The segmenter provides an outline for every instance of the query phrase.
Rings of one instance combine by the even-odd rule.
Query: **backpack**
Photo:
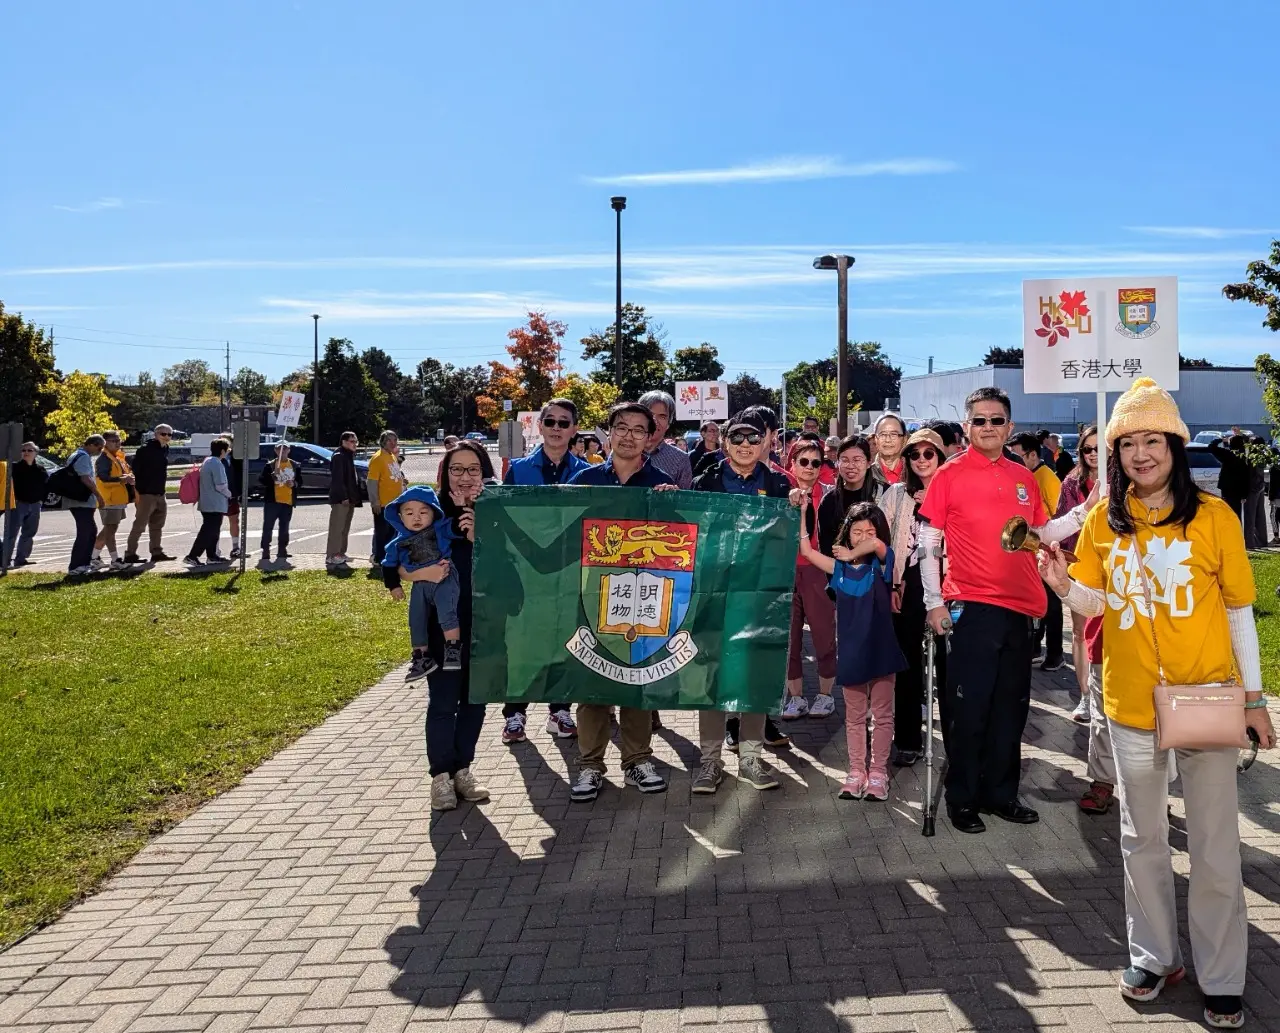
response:
[[[56,494],[65,499],[76,502],[83,502],[88,501],[92,494],[91,490],[82,482],[79,475],[75,473],[73,467],[79,450],[68,459],[67,464],[54,471],[48,478],[46,488],[49,493]]]
[[[197,504],[200,496],[200,466],[194,466],[180,479],[178,495],[181,504]]]

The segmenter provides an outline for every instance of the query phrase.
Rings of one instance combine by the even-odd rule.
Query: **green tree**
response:
[[[729,410],[731,415],[753,405],[765,405],[777,412],[780,406],[780,391],[763,385],[758,379],[748,373],[742,373],[728,385]]]
[[[336,446],[343,432],[352,430],[364,441],[374,440],[385,427],[386,396],[364,365],[350,340],[343,338],[330,338],[322,355],[318,372],[320,384],[320,424],[322,441],[316,443]]]
[[[991,347],[982,360],[984,365],[1001,366],[1013,366],[1022,367],[1024,360],[1023,349],[1019,347],[1015,348]]]
[[[387,400],[387,425],[401,437],[408,439],[423,437],[425,428],[425,415],[421,388],[414,379],[403,374],[394,359],[383,350],[375,347],[367,349],[361,354],[361,360],[375,381],[383,391]]]
[[[18,314],[6,312],[0,301],[0,422],[21,422],[26,438],[43,443],[48,435],[47,419],[58,403],[56,390],[58,375],[54,365],[53,337]]]
[[[489,379],[489,370],[483,365],[459,368],[430,357],[419,363],[416,369],[416,378],[423,401],[424,413],[424,432],[430,436],[438,427],[448,434],[459,434],[489,426],[477,412],[476,400],[486,389]]]
[[[1274,360],[1268,352],[1258,356],[1255,362],[1255,371],[1262,388],[1262,400],[1273,426],[1280,427],[1280,362]]]
[[[1250,263],[1246,268],[1246,281],[1224,286],[1222,292],[1229,300],[1236,301],[1244,300],[1267,310],[1262,325],[1273,331],[1280,331],[1280,238],[1272,241],[1269,260],[1258,260]]]
[[[511,367],[496,361],[489,362],[489,381],[483,393],[477,400],[477,408],[484,419],[494,423],[504,417],[503,401],[511,400],[514,412],[538,410],[552,397],[552,387],[559,371],[561,343],[568,327],[563,322],[548,319],[544,312],[530,310],[526,323],[507,332],[510,343],[505,349],[515,362]]]
[[[836,382],[832,377],[818,376],[808,383],[804,394],[793,394],[790,381],[788,383],[787,420],[789,425],[798,426],[806,419],[811,417],[817,419],[820,429],[829,427],[830,421],[837,416],[838,387]],[[815,400],[814,405],[809,405],[808,400],[812,396]],[[849,406],[851,410],[857,408],[856,404]]]
[[[161,401],[166,404],[193,404],[205,396],[220,391],[221,379],[205,360],[188,359],[162,370],[160,385]]]
[[[718,349],[706,341],[696,346],[689,346],[675,350],[668,367],[668,378],[673,383],[679,381],[717,381],[724,375],[724,364],[718,359]]]
[[[144,374],[139,383],[128,383],[110,382],[106,385],[112,401],[111,418],[114,426],[127,434],[130,441],[136,440],[158,420],[159,407],[155,402],[155,385],[149,374]]]
[[[893,366],[879,342],[870,341],[849,343],[849,361],[850,373],[848,382],[857,407],[873,410],[884,410],[887,398],[900,396],[901,368]]]
[[[554,396],[567,398],[577,406],[579,427],[592,428],[603,427],[610,408],[618,399],[618,391],[615,385],[608,383],[601,383],[584,377],[577,373],[571,373],[556,382],[553,388]]]
[[[242,367],[230,381],[231,394],[243,405],[270,405],[273,399],[273,389],[264,375],[248,367]]]
[[[624,400],[634,400],[647,390],[661,388],[671,390],[664,344],[665,333],[659,324],[650,324],[643,306],[627,303],[622,310],[622,345],[623,375],[620,397]],[[589,335],[581,339],[583,360],[597,362],[597,367],[590,375],[596,382],[616,384],[615,339],[615,325],[611,324],[604,331],[592,330]]]
[[[57,386],[57,407],[48,416],[50,446],[66,454],[80,446],[87,437],[114,427],[109,409],[116,403],[105,390],[105,377],[100,374],[84,373],[76,369]]]

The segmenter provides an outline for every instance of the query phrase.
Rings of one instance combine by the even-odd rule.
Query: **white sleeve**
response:
[[[1229,608],[1227,612],[1231,644],[1240,678],[1247,691],[1262,691],[1263,687],[1260,665],[1260,651],[1252,605],[1238,608]]]
[[[940,558],[943,539],[943,531],[926,523],[922,523],[918,538],[917,548],[926,610],[933,609],[944,604],[941,592],[941,569]]]
[[[1105,597],[1102,590],[1087,587],[1071,578],[1067,595],[1063,600],[1072,611],[1086,617],[1094,617],[1101,616],[1104,612]]]
[[[1058,542],[1078,533],[1081,529],[1089,511],[1086,505],[1082,504],[1070,510],[1062,516],[1050,520],[1041,527],[1035,529],[1043,542],[1049,543]]]

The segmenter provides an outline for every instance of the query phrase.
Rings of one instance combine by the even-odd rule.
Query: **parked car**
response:
[[[484,442],[488,440],[487,436],[482,432],[474,431],[466,434],[465,438],[469,440],[474,440]]]
[[[1221,438],[1226,438],[1230,436],[1230,431],[1208,430],[1198,432],[1192,442],[1206,445],[1212,443]]]
[[[1060,443],[1062,448],[1070,454],[1074,459],[1078,459],[1079,433],[1063,433],[1059,434]]]
[[[327,495],[331,481],[331,461],[334,451],[314,444],[289,442],[290,458],[300,465],[303,485],[300,495]],[[265,466],[275,458],[275,444],[261,443],[259,449],[259,456],[249,460],[249,477],[247,486],[249,498],[261,498],[259,479]],[[355,465],[361,488],[362,497],[367,499],[367,485],[368,461],[357,458]]]
[[[1206,443],[1194,441],[1187,445],[1187,452],[1193,478],[1198,488],[1210,494],[1218,495],[1218,481],[1221,465],[1219,460],[1209,451]]]

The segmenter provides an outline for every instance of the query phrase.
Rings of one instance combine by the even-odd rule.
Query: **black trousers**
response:
[[[383,515],[384,511],[380,510],[374,514],[373,543],[373,561],[380,566],[385,553],[386,547],[395,535],[395,531]]]
[[[222,519],[225,514],[217,512],[204,512],[202,516],[202,524],[193,543],[189,556],[198,560],[202,553],[207,554],[207,558],[212,561],[217,555],[217,544],[220,536]]]
[[[511,717],[514,713],[526,714],[529,706],[529,701],[519,701],[517,702],[509,702],[505,704],[502,711],[502,715],[504,719]],[[548,705],[549,712],[553,714],[561,710],[570,711],[570,703],[552,703]]]
[[[923,750],[922,723],[920,719],[921,707],[924,702],[924,676],[923,653],[924,631],[927,626],[920,569],[917,565],[907,567],[904,576],[904,588],[901,611],[893,617],[897,640],[910,666],[897,674],[895,684],[894,744],[899,751],[919,752]],[[947,669],[945,639],[938,639],[935,652],[936,692],[945,713],[946,673]]]
[[[1062,602],[1058,595],[1047,584],[1042,582],[1047,601],[1047,609],[1045,617],[1040,620],[1035,635],[1034,654],[1044,641],[1046,662],[1060,660],[1063,656],[1063,630],[1064,624]]]
[[[994,605],[968,602],[953,629],[948,664],[947,750],[949,767],[945,790],[948,807],[998,807],[1015,801],[1020,777],[1021,739],[1029,709],[1033,647],[1030,617]]]
[[[85,507],[74,507],[70,509],[75,525],[75,536],[69,561],[69,570],[75,570],[89,565],[93,557],[93,544],[97,536],[96,509]]]

